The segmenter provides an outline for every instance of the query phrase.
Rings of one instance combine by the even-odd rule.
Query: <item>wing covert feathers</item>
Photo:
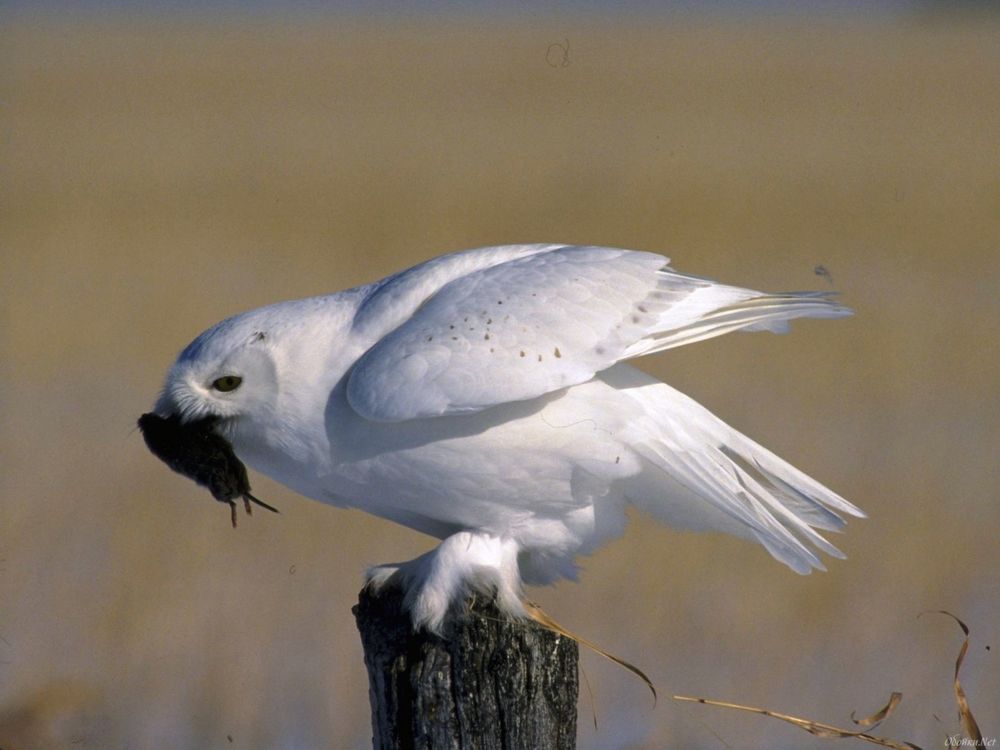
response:
[[[851,314],[828,294],[810,292],[770,294],[720,284],[669,270],[666,257],[648,253],[598,247],[529,245],[481,249],[435,259],[376,284],[360,306],[352,329],[366,349],[348,380],[347,397],[353,408],[367,419],[390,422],[479,411],[499,404],[526,400],[584,382],[618,362],[739,330],[784,332],[790,320],[801,317],[833,318]]]

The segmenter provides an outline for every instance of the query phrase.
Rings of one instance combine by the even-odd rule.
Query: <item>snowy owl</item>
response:
[[[172,468],[205,486],[235,514],[235,500],[265,505],[251,494],[244,463],[308,497],[340,507],[357,508],[438,538],[441,544],[413,561],[370,569],[370,586],[401,585],[414,627],[439,631],[449,609],[472,588],[495,592],[499,605],[513,615],[524,615],[522,584],[543,584],[575,575],[574,558],[623,533],[629,503],[678,528],[723,531],[760,542],[770,554],[800,574],[823,566],[817,551],[843,557],[817,530],[839,530],[845,515],[864,516],[858,508],[734,429],[686,396],[624,361],[734,331],[785,331],[794,317],[837,318],[851,313],[825,293],[761,293],[675,272],[661,255],[611,248],[539,244],[481,248],[438,257],[374,283],[326,296],[279,303],[225,319],[196,338],[176,359],[153,411],[139,419],[148,447]]]

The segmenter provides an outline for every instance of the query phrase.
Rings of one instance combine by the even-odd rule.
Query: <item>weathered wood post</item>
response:
[[[449,617],[441,637],[413,630],[408,614],[402,610],[400,590],[389,587],[376,594],[365,588],[353,610],[362,639],[368,673],[374,750],[571,750],[575,748],[578,686],[578,644],[529,620],[513,620],[501,613],[492,599],[471,596],[462,612]]]

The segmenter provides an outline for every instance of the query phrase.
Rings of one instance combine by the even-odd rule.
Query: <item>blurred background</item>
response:
[[[850,726],[849,713],[870,714],[899,689],[904,702],[877,733],[935,748],[958,729],[951,677],[962,634],[953,621],[921,611],[950,609],[973,629],[962,683],[986,736],[1000,735],[1000,507],[998,503],[1000,267],[1000,26],[985,4],[849,3],[578,4],[298,5],[260,0],[248,11],[235,3],[7,3],[0,13],[0,310],[0,748],[369,748],[368,685],[351,609],[367,565],[416,556],[434,541],[372,518],[310,502],[260,476],[251,477],[257,494],[282,510],[229,525],[228,510],[148,454],[135,427],[178,351],[201,330],[239,310],[362,284],[446,251],[515,241],[604,244],[666,253],[679,270],[767,290],[836,288],[858,314],[849,320],[797,323],[790,336],[734,335],[644,359],[640,364],[868,511],[835,541],[849,556],[808,577],[796,576],[753,545],[724,537],[678,533],[637,519],[624,538],[584,560],[582,580],[530,593],[557,620],[645,670],[661,692],[656,706],[635,677],[584,650],[579,748],[821,748],[835,744],[763,717],[671,701],[673,693],[726,699]]]

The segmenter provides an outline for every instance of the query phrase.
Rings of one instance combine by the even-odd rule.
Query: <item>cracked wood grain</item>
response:
[[[376,594],[365,588],[354,610],[364,649],[372,714],[374,750],[515,750],[541,748],[565,750],[575,749],[578,683],[576,643],[529,620],[514,620],[502,614],[491,599],[481,596],[470,597],[461,611],[451,613],[440,636],[412,629],[409,614],[403,610],[401,592],[389,587]]]

